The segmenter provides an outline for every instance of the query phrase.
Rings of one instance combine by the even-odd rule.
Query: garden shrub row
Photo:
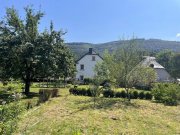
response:
[[[104,90],[102,93],[104,97],[109,98],[125,98],[127,97],[127,93],[124,90],[120,92],[116,92],[112,90]],[[69,93],[74,95],[89,96],[93,96],[92,92],[90,88],[86,89],[87,88],[70,88],[69,91]],[[152,95],[150,92],[142,92],[144,91],[140,92],[135,91],[131,92],[130,93],[130,98],[133,99],[144,99],[151,100],[153,96]]]
[[[111,97],[118,98],[125,98],[129,96],[127,94],[124,90],[120,92],[116,92],[111,90],[105,90],[104,92],[103,90],[103,95],[104,97],[108,97],[113,98]],[[144,99],[151,100],[153,96],[152,95],[150,92],[142,92],[144,91],[140,92],[134,91],[132,92],[130,92],[130,98],[133,99],[139,99],[137,98],[142,99]]]
[[[69,91],[69,93],[75,95],[88,96],[92,96],[92,93],[89,87],[88,89],[85,88],[70,88]]]

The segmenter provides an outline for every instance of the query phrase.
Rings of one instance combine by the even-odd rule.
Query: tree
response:
[[[141,56],[139,52],[140,52],[139,48],[138,48],[135,40],[134,39],[130,40],[131,41],[125,43],[123,47],[116,51],[116,59],[115,57],[117,64],[118,62],[121,66],[121,71],[118,73],[120,73],[117,77],[117,83],[124,87],[127,93],[129,101],[130,99],[130,95],[129,90],[130,86],[128,82],[129,80],[128,75],[140,61],[142,56]]]
[[[7,8],[6,13],[5,19],[0,22],[0,56],[1,78],[7,80],[10,78],[18,79],[22,79],[25,84],[25,94],[28,95],[30,90],[30,85],[32,81],[37,78],[54,77],[60,77],[64,76],[68,78],[74,70],[69,70],[69,68],[74,66],[73,58],[70,52],[67,48],[63,43],[62,35],[66,34],[62,31],[55,31],[53,27],[53,22],[50,26],[50,31],[44,30],[41,34],[38,30],[38,25],[40,21],[44,14],[40,11],[36,12],[30,7],[25,8],[26,17],[24,20],[20,18],[17,12],[14,8]],[[66,67],[62,67],[66,64]],[[65,72],[66,69],[66,74]]]
[[[130,72],[127,77],[128,79],[128,84],[131,88],[132,87],[136,85],[139,86],[146,86],[151,87],[151,84],[156,81],[157,77],[157,75],[154,69],[150,67],[147,67],[139,65],[137,66],[132,70]]]
[[[171,75],[172,76],[176,78],[180,78],[180,67],[179,69],[180,65],[180,58],[179,60],[180,56],[180,53],[176,53],[169,50],[164,50],[160,52],[155,56],[157,57],[157,61],[163,66],[166,68],[166,69]]]

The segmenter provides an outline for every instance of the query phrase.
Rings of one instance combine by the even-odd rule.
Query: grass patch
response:
[[[176,134],[180,133],[180,106],[164,106],[163,104],[155,103],[150,101],[142,100],[132,100],[131,103],[127,102],[126,99],[108,98],[103,98],[101,97],[97,99],[96,109],[93,109],[93,99],[90,97],[69,95],[68,89],[64,89],[60,88],[60,97],[52,99],[44,104],[40,105],[40,107],[36,107],[21,115],[21,121],[19,121],[18,128],[17,132],[13,134],[35,134],[39,135],[50,134],[57,135],[61,134],[70,135],[84,134],[88,135],[95,134],[106,135],[113,134],[117,135],[122,134],[134,134],[132,135],[141,134]],[[35,92],[37,89],[31,89]]]

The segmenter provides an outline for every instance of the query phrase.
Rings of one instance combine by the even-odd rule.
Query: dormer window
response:
[[[95,61],[95,56],[92,56],[92,61]]]
[[[84,65],[82,63],[80,66],[80,70],[84,70]]]
[[[149,67],[154,68],[154,64],[150,64]]]

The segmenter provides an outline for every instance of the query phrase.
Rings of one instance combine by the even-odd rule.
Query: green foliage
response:
[[[151,83],[152,85],[153,81],[154,83],[157,77],[157,75],[153,68],[141,66],[137,66],[133,69],[132,69],[127,76],[128,80],[127,82],[129,86],[140,86],[151,87]]]
[[[162,51],[157,54],[157,58],[158,62],[166,68],[166,69],[173,77],[178,78],[180,77],[180,67],[179,69],[180,65],[180,53],[175,53],[171,51],[167,50],[164,50]]]
[[[159,83],[157,84],[155,84],[152,91],[153,95],[155,99],[156,100],[163,103],[167,105],[176,105],[180,103],[180,86],[177,84],[170,84],[170,83],[168,84],[164,83],[166,84]]]
[[[20,18],[17,11],[13,8],[7,8],[6,15],[0,24],[0,76],[3,80],[7,80],[10,78],[23,80],[25,84],[25,94],[29,95],[29,90],[32,80],[38,78],[46,78],[50,77],[57,78],[61,77],[66,78],[74,75],[75,68],[73,56],[68,48],[64,45],[62,37],[66,32],[60,31],[55,31],[53,27],[53,23],[50,24],[50,30],[48,31],[47,29],[42,32],[38,32],[38,25],[40,21],[44,14],[40,11],[36,12],[30,7],[25,7],[25,19]]]
[[[93,83],[93,79],[89,78],[84,78],[84,83],[85,85],[89,85],[89,84]]]
[[[150,100],[152,100],[152,96],[153,97],[151,93],[147,92],[146,94],[145,92],[145,99]]]
[[[117,49],[122,48],[124,44],[129,44],[127,43],[131,41],[129,40],[119,40],[114,42],[114,41],[106,43],[96,44],[95,45],[90,43],[75,42],[71,43],[67,43],[67,44],[71,49],[74,54],[77,58],[79,57],[87,51],[86,49],[91,47],[95,48],[95,50],[101,54],[103,54],[103,50],[108,50],[110,52],[116,51]],[[166,49],[167,50],[172,50],[174,52],[180,52],[180,43],[175,41],[168,41],[153,39],[135,39],[139,47],[145,50],[148,53],[145,55],[153,54],[153,55],[158,52]]]
[[[121,98],[122,96],[121,97],[121,92],[115,92],[115,97],[117,98]]]
[[[111,98],[115,96],[114,91],[112,90],[104,90],[103,92],[103,96],[106,97],[110,97]]]
[[[131,92],[133,93],[133,98],[136,99],[138,98],[138,92],[136,91]]]
[[[145,97],[145,93],[144,92],[140,92],[139,94],[139,98],[142,99],[146,98]]]
[[[0,105],[0,134],[5,135],[11,135],[17,128],[17,123],[19,119],[19,115],[24,111],[33,107],[37,105],[37,100],[36,100],[32,99],[34,100],[22,101],[16,101],[8,104],[2,105]]]
[[[126,98],[127,97],[127,93],[123,90],[122,92],[121,90],[121,94],[122,98]]]

